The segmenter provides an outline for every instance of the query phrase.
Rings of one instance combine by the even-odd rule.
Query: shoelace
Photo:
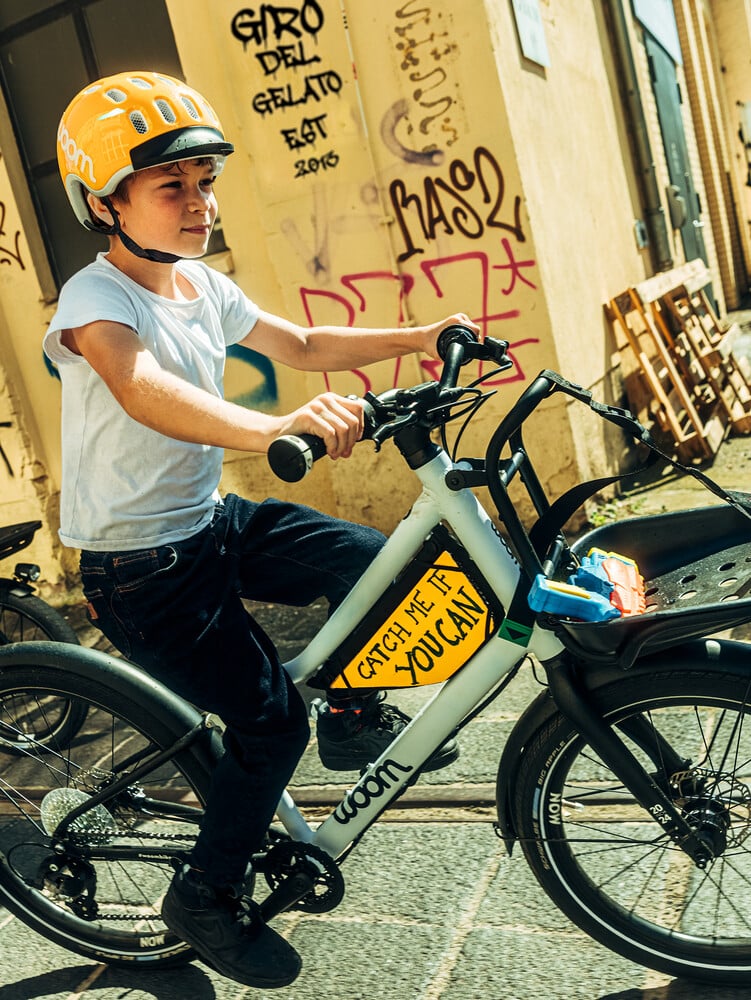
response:
[[[251,899],[243,894],[237,902],[236,918],[245,933],[254,930],[260,929],[262,922],[259,906]]]
[[[410,721],[410,717],[393,705],[386,703],[380,703],[376,708],[373,715],[373,720],[377,728],[384,729],[392,729],[395,722],[400,722],[405,725]]]

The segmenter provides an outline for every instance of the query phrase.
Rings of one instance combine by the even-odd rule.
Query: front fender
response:
[[[751,682],[751,647],[748,643],[725,639],[710,638],[694,640],[638,660],[628,671],[612,666],[594,666],[582,665],[581,672],[587,690],[592,692],[624,678],[625,674],[649,677],[662,670],[673,670],[677,660],[696,670],[738,673],[740,679]],[[496,782],[497,829],[510,856],[518,836],[515,826],[513,800],[515,778],[525,749],[536,733],[550,721],[559,711],[549,691],[545,690],[533,700],[518,719],[506,743],[499,764]]]

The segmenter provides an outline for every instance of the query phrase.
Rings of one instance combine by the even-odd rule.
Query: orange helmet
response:
[[[68,197],[79,221],[88,228],[93,228],[86,201],[86,190],[104,198],[113,193],[122,179],[135,171],[180,160],[211,156],[216,159],[215,173],[220,173],[226,156],[233,152],[234,146],[225,140],[219,120],[210,105],[200,94],[177,79],[158,73],[138,71],[115,74],[90,84],[71,101],[60,121],[57,137],[58,164]]]

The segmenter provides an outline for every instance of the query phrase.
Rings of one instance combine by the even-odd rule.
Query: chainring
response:
[[[328,912],[338,906],[344,896],[345,888],[344,880],[336,863],[326,852],[312,845],[289,840],[279,840],[269,850],[265,857],[263,867],[264,875],[269,886],[273,891],[287,879],[301,872],[308,874],[315,881],[312,890],[296,902],[292,908],[310,913],[319,913]]]

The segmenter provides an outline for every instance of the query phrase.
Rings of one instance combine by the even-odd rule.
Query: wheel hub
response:
[[[748,786],[729,774],[719,774],[703,768],[696,768],[673,776],[672,783],[675,790],[677,802],[681,807],[686,820],[705,844],[712,860],[721,855],[729,848],[736,848],[746,840],[751,833],[751,790]]]

